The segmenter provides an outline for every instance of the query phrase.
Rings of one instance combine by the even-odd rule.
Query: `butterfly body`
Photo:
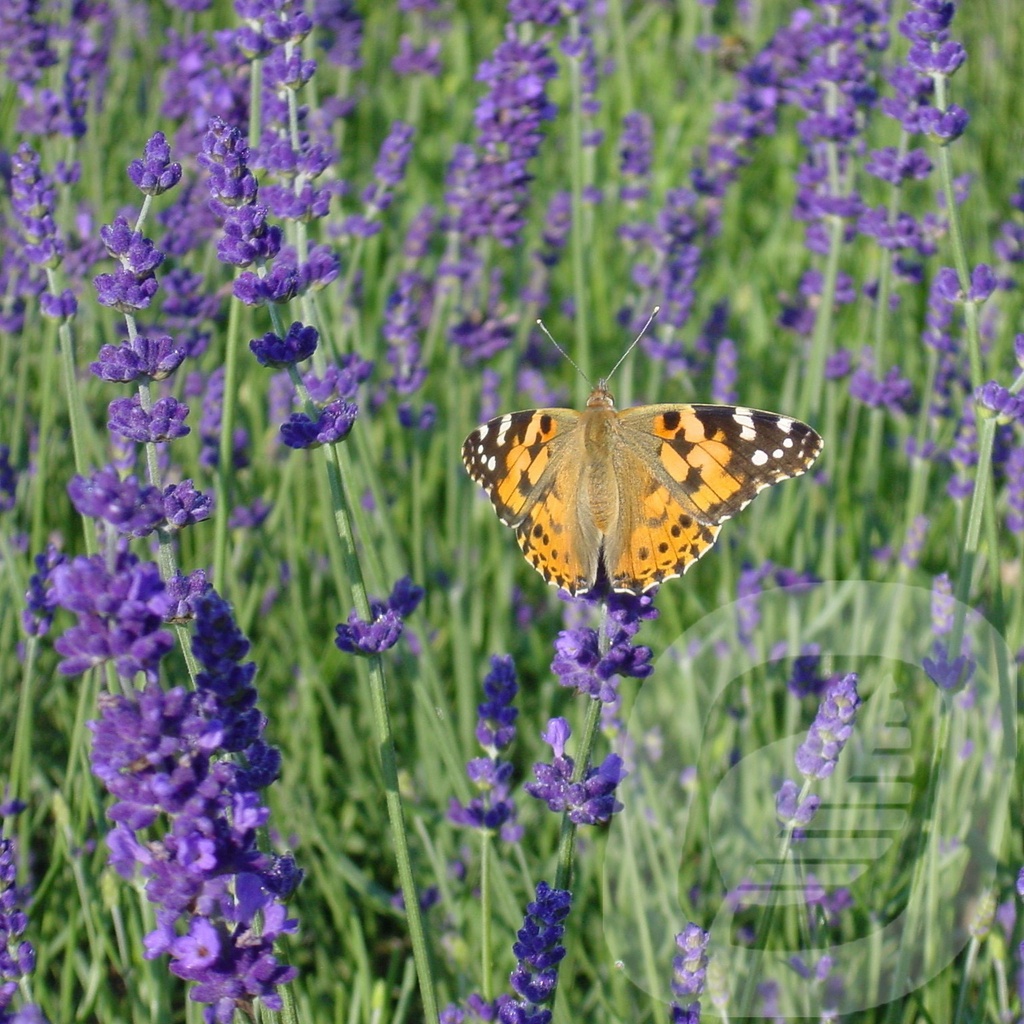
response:
[[[810,427],[791,418],[741,407],[708,405],[650,405],[617,411],[603,380],[594,388],[585,410],[557,409],[530,410],[498,416],[471,433],[463,445],[463,458],[469,475],[486,490],[502,522],[514,529],[523,553],[548,582],[575,594],[586,593],[604,575],[613,589],[638,594],[665,580],[682,574],[715,542],[721,523],[740,511],[765,486],[805,472],[821,450],[822,440]]]

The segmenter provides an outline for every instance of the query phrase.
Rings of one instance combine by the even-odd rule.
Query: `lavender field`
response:
[[[1024,641],[1024,117],[1024,25],[1015,4],[896,0],[822,2],[349,0],[9,0],[0,22],[0,1022],[646,1022],[744,1019],[1007,1024],[1024,1019],[1024,811],[1017,738]]]

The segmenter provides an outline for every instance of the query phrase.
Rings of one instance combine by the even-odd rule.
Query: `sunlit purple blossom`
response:
[[[526,166],[538,151],[542,140],[541,125],[554,117],[555,108],[546,95],[546,85],[559,71],[543,41],[521,42],[510,28],[490,59],[481,63],[477,78],[488,87],[476,108],[477,145],[460,145],[455,148],[446,179],[446,195],[452,214],[453,226],[469,243],[488,235],[506,248],[518,243],[524,226],[530,176]]]
[[[267,208],[257,202],[258,184],[248,167],[249,149],[239,130],[218,118],[213,118],[203,139],[203,149],[198,158],[200,165],[207,169],[212,207],[223,219],[223,234],[217,245],[218,258],[223,262],[240,267],[273,258],[280,250],[283,236],[280,228],[266,224]]]
[[[0,1020],[8,1024],[47,1024],[47,1020],[37,1005],[25,1003],[16,1010],[11,1009],[15,998],[36,968],[36,955],[33,944],[22,937],[29,927],[30,887],[18,884],[19,857],[16,839],[6,837],[0,829],[0,981]],[[4,800],[0,805],[0,819],[12,818],[26,809],[24,802]]]
[[[39,155],[26,143],[22,143],[11,158],[10,202],[21,237],[23,257],[32,265],[51,269],[60,265],[65,255],[66,245],[59,232],[54,218],[57,200],[56,187],[53,177],[42,172]]]
[[[15,505],[18,475],[10,459],[10,447],[4,444],[0,444],[0,512],[10,511]]]
[[[203,1017],[209,1022],[229,1022],[236,1008],[258,997],[270,1009],[282,1008],[276,987],[295,978],[296,969],[278,964],[272,946],[281,935],[295,931],[296,922],[287,920],[282,902],[302,878],[293,860],[259,852],[256,842],[259,831],[268,825],[269,813],[256,794],[278,776],[281,756],[261,738],[265,720],[255,705],[254,663],[243,663],[249,644],[235,624],[229,606],[212,591],[197,600],[193,649],[201,668],[194,693],[180,688],[164,691],[152,680],[143,691],[99,696],[100,719],[93,723],[92,769],[116,800],[108,814],[117,823],[107,838],[113,867],[128,878],[140,869],[148,899],[156,905],[157,928],[145,937],[147,959],[169,953],[171,972],[195,983],[189,998],[210,1004]],[[135,833],[142,828],[150,829],[145,841]],[[238,752],[245,758],[241,763],[229,755]],[[162,834],[154,835],[155,824],[163,824]]]
[[[837,679],[830,683],[806,738],[797,750],[794,759],[798,770],[807,778],[823,779],[831,775],[835,768],[841,751],[852,734],[856,713],[860,700],[857,690],[857,674],[851,673]]]
[[[191,431],[185,422],[190,408],[169,395],[158,400],[148,409],[143,407],[139,395],[135,394],[130,398],[113,399],[108,406],[108,429],[122,437],[141,443],[155,443],[172,440],[186,435]]]
[[[272,332],[268,332],[261,338],[251,340],[249,346],[260,365],[280,368],[304,361],[312,356],[316,349],[319,336],[315,327],[294,320],[283,339]]]
[[[56,565],[50,574],[54,603],[74,613],[78,621],[54,642],[55,649],[63,656],[57,670],[67,675],[76,675],[111,661],[119,675],[131,680],[136,673],[144,672],[148,679],[155,679],[159,663],[173,646],[173,637],[162,628],[171,604],[156,564],[141,562],[126,550],[120,550],[111,569],[102,556],[79,556]]]
[[[555,641],[555,655],[551,667],[561,685],[581,691],[603,702],[613,701],[617,691],[616,675],[645,679],[652,671],[650,648],[630,643],[650,607],[651,595],[646,594],[637,599],[635,608],[619,602],[617,617],[609,616],[604,628],[606,632],[606,648],[603,652],[599,631],[589,627],[579,627],[561,631]]]
[[[133,475],[122,479],[114,468],[106,465],[88,477],[75,475],[68,485],[68,493],[75,508],[81,515],[102,520],[110,525],[119,533],[135,537],[150,535],[165,520],[164,499],[158,487],[141,484]]]
[[[558,966],[567,952],[561,943],[572,900],[572,892],[552,888],[542,880],[537,886],[536,899],[528,904],[522,928],[518,932],[512,951],[519,961],[510,976],[510,983],[520,999],[506,1002],[499,1008],[498,1019],[502,1024],[548,1024],[551,1018],[551,1011],[543,1006],[553,997],[558,976]]]
[[[710,934],[693,923],[689,923],[684,930],[675,937],[676,945],[680,952],[673,958],[673,976],[671,987],[674,995],[681,1000],[702,995],[704,991],[708,961],[707,948]],[[670,1008],[670,1021],[674,1024],[695,1024],[700,1018],[700,1002],[690,1001],[685,1004],[673,1002]]]
[[[347,622],[336,626],[336,646],[345,653],[368,655],[377,654],[394,646],[402,633],[405,619],[417,608],[424,595],[423,589],[412,583],[408,577],[403,577],[395,585],[387,601],[371,600],[370,605],[372,620],[368,622],[361,619],[355,609],[351,611]]]
[[[96,361],[90,364],[91,372],[105,381],[119,383],[133,383],[145,377],[152,381],[162,380],[172,375],[185,359],[187,354],[186,348],[167,335],[152,337],[137,334],[130,340],[116,346],[108,344],[102,346]]]
[[[776,793],[775,798],[776,817],[781,825],[794,830],[794,839],[800,839],[802,831],[814,817],[820,804],[820,797],[810,793],[799,802],[800,788],[792,779],[785,779]]]
[[[347,437],[355,423],[358,413],[358,406],[343,400],[336,400],[319,409],[315,420],[305,413],[293,413],[280,427],[281,440],[288,447],[296,449],[314,448],[327,444],[336,444]]]
[[[157,131],[145,145],[143,159],[133,159],[128,165],[127,172],[129,179],[144,194],[152,196],[162,194],[175,186],[180,180],[182,172],[181,164],[170,161],[170,148],[163,133]]]
[[[391,68],[398,76],[407,76],[419,74],[434,78],[439,77],[443,69],[440,59],[441,40],[433,39],[421,45],[416,45],[409,35],[401,35],[398,52],[392,59]]]
[[[610,753],[600,765],[589,766],[578,781],[573,781],[575,763],[573,758],[565,754],[565,744],[572,733],[565,719],[557,717],[550,720],[542,738],[553,750],[552,764],[538,763],[533,766],[536,782],[526,783],[524,789],[532,796],[545,802],[549,809],[557,813],[566,813],[571,821],[578,825],[603,824],[624,807],[614,796],[618,785],[627,774],[619,755]]]

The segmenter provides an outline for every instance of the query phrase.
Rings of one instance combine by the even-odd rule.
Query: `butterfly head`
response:
[[[614,409],[614,397],[608,389],[606,380],[602,377],[594,387],[587,401],[587,409],[597,408]]]

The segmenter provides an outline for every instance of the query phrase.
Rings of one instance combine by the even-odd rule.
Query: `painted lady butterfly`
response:
[[[468,474],[487,491],[501,521],[514,530],[525,557],[547,581],[575,595],[584,593],[605,577],[614,590],[639,594],[664,580],[680,576],[715,543],[721,524],[739,512],[765,487],[806,472],[822,450],[822,438],[806,424],[774,413],[723,405],[659,404],[616,411],[604,379],[593,389],[584,412],[568,409],[527,410],[497,417],[473,431],[463,444],[462,455]]]

